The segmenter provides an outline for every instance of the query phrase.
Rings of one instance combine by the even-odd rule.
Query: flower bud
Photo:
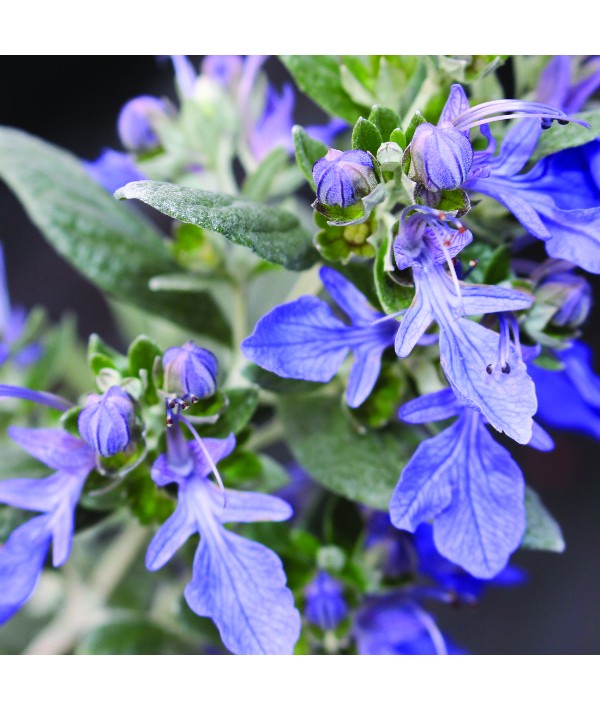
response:
[[[379,198],[379,172],[375,165],[373,156],[362,150],[352,150],[343,152],[335,149],[329,149],[328,153],[313,165],[313,176],[317,191],[317,198],[312,206],[318,212],[324,215],[335,224],[349,224],[366,219],[376,203],[383,198],[383,192]],[[363,203],[363,199],[377,195],[375,203],[369,202]]]
[[[117,121],[117,129],[121,141],[128,150],[141,153],[156,148],[159,144],[159,140],[153,128],[153,122],[157,116],[168,115],[169,107],[165,101],[151,96],[139,96],[127,102],[122,108]]]
[[[213,394],[217,388],[216,380],[218,365],[217,359],[211,352],[196,345],[192,340],[180,347],[173,347],[166,350],[163,356],[164,378],[164,389],[179,398],[195,400],[207,397]]]
[[[536,301],[543,303],[550,303],[558,308],[551,320],[553,325],[563,328],[577,328],[587,319],[592,303],[592,290],[585,278],[571,272],[565,272],[552,274],[544,280],[540,287],[536,291]]]
[[[97,454],[106,457],[111,456],[126,449],[131,441],[131,431],[134,421],[134,403],[121,387],[114,385],[101,396],[96,394],[88,395],[86,404],[79,415],[78,422],[79,432],[83,440],[91,446]]]
[[[457,189],[467,179],[473,160],[473,149],[467,137],[460,131],[451,127],[440,128],[428,123],[422,123],[416,129],[408,149],[410,153],[411,162],[409,176],[412,180],[433,192]]]
[[[377,152],[377,159],[382,169],[388,171],[392,171],[397,168],[402,164],[403,156],[403,151],[395,141],[383,142]]]
[[[324,630],[331,630],[336,628],[347,615],[348,611],[348,606],[342,594],[342,585],[326,572],[321,570],[317,574],[313,581],[305,588],[305,597],[306,601],[305,614],[308,622]]]

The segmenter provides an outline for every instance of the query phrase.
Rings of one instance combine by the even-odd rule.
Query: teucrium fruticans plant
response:
[[[445,654],[454,648],[435,625],[426,600],[475,601],[488,582],[517,582],[521,575],[507,561],[518,547],[559,551],[565,546],[560,529],[506,449],[507,439],[546,451],[554,445],[540,423],[599,434],[600,396],[587,348],[577,340],[590,308],[590,289],[581,270],[600,274],[600,120],[594,107],[580,114],[600,82],[598,60],[551,59],[537,78],[535,97],[504,99],[494,73],[504,57],[377,57],[287,56],[282,59],[297,84],[274,88],[264,75],[264,57],[205,57],[200,71],[185,57],[173,57],[177,101],[143,95],[128,101],[117,120],[124,151],[108,149],[90,164],[14,128],[0,128],[0,173],[45,237],[63,256],[118,303],[139,309],[124,320],[131,342],[126,354],[93,336],[88,344],[86,385],[68,371],[76,346],[69,340],[59,368],[38,377],[44,342],[11,305],[4,283],[0,300],[3,376],[8,460],[0,474],[0,621],[15,625],[44,570],[66,563],[72,548],[82,550],[92,589],[100,571],[119,568],[112,588],[88,591],[102,615],[76,621],[73,634],[56,645],[46,627],[36,630],[29,651],[208,653],[220,649],[242,654],[341,653]],[[298,87],[330,115],[320,126],[293,126]],[[523,231],[543,242],[548,258],[539,264],[515,260]],[[169,235],[126,202],[137,199],[172,219]],[[27,453],[45,466],[39,476],[23,475]],[[124,624],[119,592],[137,606]],[[69,582],[57,616],[68,614]],[[60,383],[71,400],[53,393]],[[158,604],[168,594],[176,605]]]

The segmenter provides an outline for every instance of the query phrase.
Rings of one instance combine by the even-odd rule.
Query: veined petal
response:
[[[194,518],[190,513],[184,496],[180,496],[175,512],[162,524],[150,542],[146,555],[146,566],[148,570],[155,571],[165,565],[190,536],[197,532],[197,525]]]
[[[381,357],[385,346],[378,346],[374,344],[370,344],[364,347],[356,349],[354,353],[355,361],[350,372],[346,396],[346,400],[349,406],[353,408],[360,406],[367,398],[373,389],[377,380],[381,367]]]
[[[242,353],[250,360],[282,377],[325,382],[331,380],[350,351],[345,337],[350,329],[335,317],[326,303],[314,296],[304,296],[293,302],[279,306],[259,320],[252,335],[245,339],[241,346]]]
[[[525,445],[531,438],[532,418],[537,408],[534,384],[513,345],[509,346],[508,364],[511,372],[503,373],[500,368],[494,368],[490,374],[486,371],[487,366],[494,363],[497,358],[499,335],[474,322],[463,318],[453,322],[444,323],[440,330],[440,360],[445,373],[459,401],[480,411],[494,428]]]
[[[225,507],[220,510],[218,517],[221,523],[268,521],[281,521],[289,519],[293,514],[293,509],[287,502],[278,497],[261,493],[236,491],[227,489],[225,494],[226,500]],[[214,495],[221,503],[223,499],[223,493],[214,486]]]
[[[225,439],[202,438],[202,443],[210,455],[213,464],[228,456],[235,449],[236,440],[235,435],[231,434]],[[203,476],[208,476],[211,472],[213,467],[205,452],[198,442],[194,440],[189,442],[189,447],[194,459],[195,470],[198,475]]]
[[[49,512],[55,507],[65,481],[65,475],[61,473],[56,473],[48,477],[40,479],[9,479],[0,481],[0,502],[18,508],[25,510],[43,512]]]
[[[420,289],[417,289],[415,296],[411,305],[404,315],[396,335],[395,344],[395,348],[396,354],[400,357],[405,357],[409,355],[419,340],[430,325],[433,319],[433,314],[430,303],[423,295]]]
[[[383,315],[373,308],[369,303],[366,297],[347,279],[334,269],[327,267],[322,267],[319,273],[322,281],[326,289],[337,304],[348,316],[355,325],[367,325]]]
[[[439,118],[438,125],[442,126],[447,123],[452,124],[453,120],[465,112],[469,110],[469,102],[463,87],[459,84],[453,84],[450,89],[449,95]],[[464,135],[468,136],[469,132],[465,130]]]
[[[450,387],[440,391],[423,395],[402,405],[398,413],[399,418],[405,422],[412,424],[421,424],[443,420],[460,414],[463,408],[459,403],[454,393]]]
[[[211,617],[218,628],[225,646],[235,654],[292,654],[300,632],[300,615],[294,607],[293,595],[285,585],[286,579],[281,562],[277,555],[261,544],[247,540],[229,531],[214,528],[203,532],[202,538],[195,557],[193,577],[185,590],[185,597],[192,610],[198,615]]]
[[[548,204],[540,210],[551,234],[546,243],[546,251],[550,256],[567,260],[591,273],[600,274],[600,207],[584,209],[562,210]]]
[[[502,142],[499,156],[492,160],[493,171],[494,175],[503,176],[510,176],[515,175],[523,169],[534,150],[542,130],[539,121],[528,119],[516,122],[508,131]]]
[[[34,518],[15,529],[4,545],[0,547],[0,624],[4,623],[17,612],[30,596],[36,585],[48,551],[51,535],[49,528],[49,516],[45,515]]]
[[[447,508],[451,504],[456,477],[460,474],[461,454],[457,450],[457,442],[461,434],[463,423],[462,418],[434,437],[424,441],[418,446],[412,458],[404,469],[390,501],[390,517],[393,525],[397,528],[414,532],[419,524],[433,518]]]
[[[535,302],[533,297],[518,290],[493,286],[461,283],[461,296],[465,315],[472,315],[520,310],[529,308]]]
[[[11,426],[7,429],[9,436],[18,444],[30,454],[51,468],[56,469],[62,469],[66,471],[79,471],[84,470],[88,472],[95,467],[95,457],[93,451],[86,443],[62,430],[37,428],[23,428]]]
[[[476,577],[488,579],[495,576],[506,566],[509,556],[519,545],[525,530],[524,481],[521,471],[504,448],[496,442],[486,429],[480,416],[468,412],[460,439],[455,443],[456,449],[451,475],[454,485],[452,503],[435,518],[433,526],[435,543],[440,553],[463,568]]]
[[[464,187],[469,190],[482,193],[491,197],[508,209],[531,235],[539,239],[546,240],[551,237],[551,232],[540,217],[537,211],[529,202],[527,192],[523,195],[511,185],[509,180],[504,182],[491,177],[483,179],[470,180],[465,183]]]

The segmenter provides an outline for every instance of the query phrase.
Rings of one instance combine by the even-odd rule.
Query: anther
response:
[[[199,401],[199,398],[194,395],[191,395],[190,397],[190,401],[192,405],[195,404]]]
[[[190,405],[187,401],[183,400],[180,401],[181,407],[181,409],[185,411],[186,410],[190,407]]]
[[[501,372],[505,374],[509,374],[511,369],[510,370],[510,366],[508,362],[505,362],[501,369]]]
[[[561,125],[567,125],[571,122],[569,120],[565,119],[557,119],[558,123]]]
[[[493,371],[493,367],[492,364],[488,364],[486,367],[486,370],[487,374],[491,375]]]
[[[552,119],[550,119],[545,117],[540,119],[541,126],[542,130],[546,130],[550,128],[552,124]]]
[[[168,403],[168,407],[173,410],[176,408],[177,404],[177,400],[175,399],[171,399]]]

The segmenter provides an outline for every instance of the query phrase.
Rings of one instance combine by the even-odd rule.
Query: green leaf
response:
[[[376,155],[378,149],[382,142],[382,136],[375,124],[361,116],[354,127],[352,134],[352,148],[367,151],[374,155]]]
[[[242,189],[242,195],[246,198],[261,201],[268,197],[274,182],[278,179],[279,175],[288,165],[288,153],[286,149],[280,146],[270,152],[261,162],[255,171],[249,174],[244,181]]]
[[[315,163],[327,153],[328,147],[322,142],[310,137],[304,129],[300,126],[296,125],[292,129],[296,158],[298,164],[303,174],[309,182],[315,191],[316,187],[312,173],[312,169]]]
[[[299,88],[329,113],[333,116],[338,116],[352,124],[354,124],[360,115],[368,116],[368,108],[355,102],[348,94],[343,87],[338,57],[330,55],[284,55],[279,57],[293,76]]]
[[[199,427],[200,432],[203,437],[225,438],[231,433],[237,434],[248,424],[258,405],[258,390],[255,388],[231,388],[223,391],[227,398],[229,403],[226,409],[215,424]]]
[[[158,625],[147,620],[129,619],[119,619],[96,628],[84,636],[74,652],[81,655],[134,655],[175,654],[183,652],[184,645]]]
[[[526,486],[525,501],[527,522],[526,531],[520,547],[524,548],[561,553],[565,550],[565,542],[559,525],[545,507],[537,493],[530,488]]]
[[[375,288],[380,302],[386,314],[393,314],[409,307],[414,297],[415,291],[414,286],[401,284],[392,279],[391,272],[385,269],[388,263],[393,265],[389,242],[386,237],[378,248],[373,268]]]
[[[401,122],[400,118],[394,110],[380,105],[374,105],[369,116],[369,121],[375,125],[379,132],[383,141],[396,140],[391,136],[394,131],[399,129]],[[400,146],[403,148],[406,146]]]
[[[387,510],[391,495],[403,469],[418,442],[418,435],[414,428],[405,428],[397,422],[381,430],[359,433],[342,410],[339,399],[323,396],[283,397],[280,402],[279,409],[289,445],[296,459],[312,478],[337,494],[378,509]]]
[[[390,136],[390,140],[398,144],[402,150],[405,150],[407,143],[406,137],[404,133],[401,128],[396,128],[391,132]]]
[[[208,293],[189,295],[150,292],[148,282],[152,276],[178,270],[162,238],[139,214],[115,203],[107,192],[89,177],[78,159],[69,153],[16,129],[0,126],[0,176],[16,194],[30,218],[54,248],[87,278],[109,294],[196,332],[206,334],[222,342],[230,340],[230,330],[217,306]]]
[[[505,245],[499,245],[493,252],[488,262],[485,266],[483,277],[484,283],[493,285],[501,282],[510,277],[510,249]]]
[[[470,200],[467,192],[460,188],[450,191],[442,191],[440,195],[440,200],[436,206],[439,209],[446,212],[451,212],[456,211],[457,217],[461,217],[469,211],[470,207]]]
[[[249,380],[265,390],[281,394],[294,394],[314,391],[316,389],[322,386],[322,384],[311,381],[283,378],[252,363],[250,363],[245,366],[243,373]]]
[[[591,128],[587,128],[572,122],[567,125],[561,125],[555,122],[550,129],[543,131],[531,159],[537,161],[546,156],[567,149],[585,144],[600,136],[600,109],[575,114],[572,118],[580,119],[589,123]]]
[[[423,123],[427,122],[425,118],[421,113],[422,112],[417,111],[413,116],[405,132],[405,134],[407,145],[411,142],[415,131],[418,126]]]
[[[97,334],[94,333],[90,335],[88,342],[87,359],[89,364],[96,376],[102,368],[111,368],[121,372],[125,372],[128,364],[126,358],[117,351],[103,341],[103,339]]]
[[[311,236],[291,213],[234,197],[157,181],[136,181],[128,184],[114,193],[117,199],[137,199],[165,214],[182,222],[189,223],[218,232],[231,241],[246,247],[267,261],[281,264],[289,269],[300,270],[308,268],[316,261],[317,255],[311,243]]]
[[[145,395],[149,403],[153,404],[159,401],[156,390],[156,384],[154,380],[155,365],[156,359],[161,359],[163,354],[159,346],[152,340],[146,336],[141,335],[132,342],[128,350],[129,368],[129,374],[134,377],[139,377],[145,385]]]

